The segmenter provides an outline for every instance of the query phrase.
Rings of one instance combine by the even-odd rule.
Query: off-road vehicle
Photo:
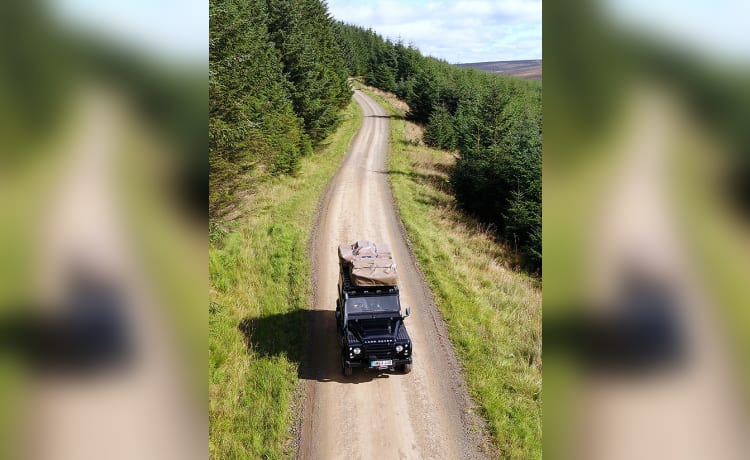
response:
[[[410,372],[412,365],[413,347],[403,320],[410,315],[409,307],[404,309],[406,314],[402,315],[396,276],[396,267],[387,246],[366,241],[359,241],[352,245],[339,245],[339,257],[340,263],[336,320],[341,349],[342,371],[345,376],[351,376],[353,368],[371,369]]]

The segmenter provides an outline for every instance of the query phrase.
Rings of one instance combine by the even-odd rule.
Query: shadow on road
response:
[[[405,176],[420,184],[427,185],[447,194],[452,194],[453,192],[451,184],[448,178],[439,174],[421,173],[410,171],[406,171],[391,169],[385,172],[377,171],[382,174]]]
[[[93,377],[126,368],[134,359],[133,333],[127,311],[129,307],[128,297],[119,284],[113,280],[73,270],[68,283],[66,296],[60,305],[42,305],[32,304],[3,306],[0,311],[6,312],[0,318],[0,355],[14,356],[39,377]]]
[[[688,346],[681,313],[685,309],[680,304],[678,293],[673,286],[635,273],[627,273],[628,279],[612,305],[598,307],[577,305],[578,308],[558,306],[556,311],[567,311],[567,315],[558,314],[545,318],[544,333],[545,348],[551,353],[563,353],[583,364],[585,369],[597,375],[629,377],[639,377],[681,370],[688,357]]]
[[[239,328],[245,339],[248,350],[261,356],[275,357],[284,356],[298,364],[298,378],[308,380],[315,380],[319,382],[364,383],[379,378],[389,378],[389,372],[366,372],[355,368],[353,377],[345,377],[342,372],[334,312],[329,310],[296,310],[257,318],[246,318],[240,322]]]
[[[408,118],[404,116],[400,115],[394,115],[396,114],[392,115],[366,115],[365,118],[382,118],[389,119],[404,120],[408,120]]]

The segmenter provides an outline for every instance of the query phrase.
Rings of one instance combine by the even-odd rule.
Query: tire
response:
[[[342,360],[342,371],[343,375],[347,377],[351,377],[352,376],[353,370],[351,367],[346,367]]]
[[[410,373],[412,369],[412,364],[410,363],[408,363],[403,365],[402,370],[404,374],[408,374]]]

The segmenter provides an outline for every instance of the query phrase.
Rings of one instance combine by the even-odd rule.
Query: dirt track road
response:
[[[434,305],[429,291],[416,267],[402,231],[388,184],[385,163],[389,132],[389,120],[385,110],[360,91],[355,91],[354,99],[362,108],[364,116],[363,125],[353,141],[340,169],[330,184],[321,203],[311,246],[314,261],[315,307],[311,337],[310,367],[299,457],[306,459],[384,459],[451,459],[484,458],[476,416],[472,415],[470,401],[442,320]],[[334,317],[338,272],[337,245],[360,239],[389,242],[398,265],[402,305],[411,307],[411,315],[406,322],[415,350],[413,371],[409,375],[366,373],[356,369],[352,378],[345,378],[341,373]]]
[[[50,375],[31,379],[26,388],[26,397],[20,457],[34,459],[182,459],[205,458],[207,429],[200,404],[191,394],[185,383],[189,377],[179,359],[183,358],[170,334],[171,329],[141,261],[136,257],[132,235],[127,231],[116,185],[118,157],[125,151],[118,147],[126,125],[121,103],[107,94],[91,90],[82,104],[83,120],[67,155],[67,162],[60,172],[55,189],[41,218],[36,257],[37,294],[49,313],[65,307],[66,290],[70,289],[70,272],[75,268],[113,284],[123,294],[121,312],[132,340],[132,359],[127,365],[92,374]]]
[[[624,145],[622,165],[602,196],[602,210],[595,246],[591,252],[593,284],[611,299],[616,291],[617,282],[625,279],[626,269],[636,269],[653,279],[666,283],[675,301],[675,319],[684,334],[686,353],[683,365],[639,376],[593,375],[585,382],[578,407],[581,424],[577,441],[580,449],[572,457],[584,459],[699,459],[712,458],[733,459],[748,458],[747,419],[744,410],[744,396],[738,385],[737,367],[720,320],[720,310],[711,297],[681,226],[671,185],[670,168],[678,151],[673,144],[680,135],[678,122],[681,118],[674,106],[674,102],[651,89],[633,95],[636,107],[630,143]]]

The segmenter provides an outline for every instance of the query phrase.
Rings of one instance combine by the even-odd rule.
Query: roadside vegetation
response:
[[[336,29],[350,75],[363,77],[366,84],[394,93],[410,107],[404,114],[408,119],[426,127],[422,139],[427,145],[459,152],[456,163],[450,174],[451,186],[460,207],[485,223],[520,256],[520,264],[531,273],[541,273],[541,152],[542,138],[541,83],[459,67],[431,57],[425,57],[413,46],[384,39],[372,31],[355,26],[338,23]]]
[[[360,120],[346,78],[361,75],[367,83],[396,93],[410,105],[400,114],[410,120],[392,119],[394,149],[392,183],[415,251],[433,289],[467,373],[470,388],[488,420],[496,443],[505,457],[540,456],[541,317],[539,280],[513,270],[521,265],[531,274],[541,273],[541,84],[457,67],[421,54],[416,48],[385,40],[371,31],[333,21],[321,0],[210,0],[209,127],[210,304],[209,317],[210,454],[212,458],[275,458],[293,455],[293,405],[296,397],[304,318],[311,296],[307,243],[318,199],[333,175]],[[403,142],[404,129],[415,135]],[[443,150],[426,148],[423,142]]]
[[[669,122],[680,129],[665,144],[670,151],[669,180],[665,185],[675,216],[680,245],[693,263],[709,301],[715,301],[719,309],[714,312],[724,328],[731,353],[744,377],[744,389],[750,388],[750,344],[748,304],[750,289],[747,279],[750,243],[747,231],[750,211],[750,131],[746,128],[750,110],[750,88],[747,68],[741,62],[721,59],[670,41],[632,29],[618,27],[588,1],[546,3],[545,36],[566,38],[545,41],[545,72],[566,77],[549,79],[545,92],[545,149],[544,174],[545,256],[544,303],[547,352],[545,358],[545,450],[565,454],[576,449],[573,420],[580,409],[574,403],[585,391],[581,386],[581,352],[555,348],[555,326],[579,317],[593,290],[586,259],[579,256],[589,251],[594,233],[588,223],[602,211],[598,199],[617,170],[619,145],[628,139],[634,90],[644,84],[667,96],[671,114]]]
[[[305,327],[303,311],[309,308],[312,300],[311,274],[307,246],[318,202],[325,188],[338,168],[352,138],[361,125],[362,115],[356,103],[351,102],[343,113],[341,125],[335,133],[320,143],[319,151],[300,160],[300,174],[268,179],[258,185],[253,194],[247,197],[247,211],[242,218],[230,223],[212,223],[210,230],[209,266],[210,275],[209,338],[210,457],[218,459],[231,458],[278,458],[294,456],[294,414],[299,413],[302,387],[298,382],[298,367],[302,357]],[[256,328],[261,321],[273,321],[273,327]]]
[[[157,304],[171,309],[155,314],[164,316],[164,327],[175,334],[175,352],[188,374],[205,363],[205,261],[205,236],[202,243],[192,238],[204,228],[206,193],[206,140],[205,67],[167,54],[155,58],[150,48],[132,47],[102,31],[72,25],[44,2],[5,2],[2,17],[7,38],[0,43],[0,89],[3,103],[0,112],[0,150],[3,162],[0,168],[0,203],[4,218],[0,238],[3,262],[0,266],[0,322],[3,326],[3,359],[0,365],[0,405],[4,408],[0,420],[0,458],[15,458],[34,437],[25,421],[30,401],[38,396],[30,383],[29,369],[40,364],[26,333],[36,334],[36,321],[49,313],[63,313],[68,304],[50,305],[38,288],[46,283],[42,268],[49,254],[44,243],[48,218],[63,208],[56,207],[59,189],[72,170],[70,161],[80,151],[82,138],[97,126],[88,124],[89,102],[97,98],[100,115],[114,118],[115,136],[97,136],[96,149],[113,149],[118,161],[115,181],[106,185],[117,199],[112,210],[117,227],[109,230],[134,247],[133,261],[142,271]],[[205,383],[196,388],[192,379],[186,385],[197,398],[205,398]],[[49,428],[55,431],[60,423],[53,423]],[[72,256],[74,247],[65,247]],[[168,245],[162,237],[168,234]]]
[[[351,96],[346,68],[325,3],[318,0],[211,0],[209,7],[210,27],[209,50],[209,285],[209,448],[211,458],[277,458],[294,456],[296,435],[289,430],[296,425],[294,403],[301,401],[298,368],[301,358],[306,311],[311,303],[310,269],[307,246],[315,213],[322,192],[335,173],[351,139],[361,123],[361,115]]]
[[[502,458],[540,458],[542,441],[542,400],[541,396],[542,368],[541,354],[542,336],[541,283],[536,279],[513,270],[517,255],[507,247],[497,242],[497,237],[484,222],[465,216],[451,190],[451,173],[456,163],[456,153],[429,147],[421,142],[421,127],[404,119],[404,104],[392,95],[367,91],[391,112],[391,154],[388,165],[389,178],[398,209],[420,269],[424,274],[447,325],[450,337],[464,370],[470,392],[488,423],[494,442]]]
[[[727,174],[743,174],[731,170],[717,161],[714,155],[731,155],[737,152],[726,152],[725,144],[716,141],[715,133],[707,133],[688,124],[675,141],[676,154],[671,164],[674,172],[672,179],[675,189],[674,196],[681,223],[686,230],[686,239],[690,244],[695,258],[698,262],[699,274],[703,276],[718,307],[717,313],[722,326],[728,333],[726,339],[739,358],[750,356],[750,312],[747,308],[747,301],[750,297],[750,286],[747,282],[748,260],[750,253],[750,241],[747,216],[737,211],[737,203],[727,199],[726,192],[716,185],[726,181]],[[739,367],[743,388],[750,389],[750,366],[740,360]]]
[[[337,126],[339,114],[351,98],[344,61],[333,31],[334,21],[329,17],[325,4],[318,0],[211,0],[209,12],[210,24],[209,55],[209,213],[211,218],[217,218],[236,208],[242,194],[252,190],[255,180],[267,176],[277,176],[298,173],[301,169],[300,160],[311,152]]]
[[[334,21],[321,0],[212,0],[210,4],[209,123],[209,214],[212,220],[236,215],[242,193],[251,192],[257,179],[267,176],[293,175],[301,171],[300,160],[338,125],[338,113],[351,97],[346,77],[360,76],[369,85],[395,93],[409,104],[408,118],[425,126],[424,143],[461,152],[450,179],[460,206],[487,224],[520,255],[520,264],[531,273],[541,274],[541,83],[459,67],[422,54],[413,46],[386,40],[371,30]]]

